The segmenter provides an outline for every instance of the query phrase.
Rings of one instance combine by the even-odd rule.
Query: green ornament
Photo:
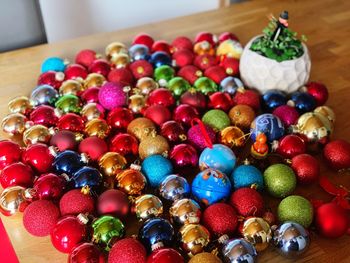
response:
[[[300,224],[306,228],[309,227],[312,222],[313,218],[313,208],[310,202],[305,198],[301,196],[296,195],[292,195],[283,199],[280,203],[277,210],[278,216],[280,222],[292,221]]]
[[[167,65],[162,65],[164,66],[157,67],[154,72],[154,76],[155,80],[159,83],[159,85],[163,87],[167,87],[168,81],[170,81],[175,75],[175,70],[171,67]]]
[[[209,93],[218,91],[218,87],[216,83],[212,80],[206,77],[200,77],[195,81],[194,86],[196,90],[201,92],[206,95]]]
[[[275,164],[268,167],[263,174],[265,185],[269,193],[273,196],[278,198],[282,198],[287,196],[293,192],[296,186],[296,177],[292,169],[288,166],[284,164]]]
[[[123,236],[125,231],[125,228],[123,224],[118,218],[111,216],[103,216],[99,218],[92,224],[93,232],[93,242],[105,248],[105,250],[109,251],[115,241]]]
[[[61,97],[56,101],[55,106],[57,108],[62,111],[62,112],[67,113],[71,112],[78,113],[81,111],[81,103],[80,99],[76,96],[72,94],[68,94]]]
[[[172,91],[175,96],[175,97],[179,97],[185,92],[191,88],[190,84],[184,79],[181,77],[173,77],[168,83],[168,84],[167,88]]]
[[[220,131],[229,126],[230,126],[230,119],[226,113],[224,111],[216,109],[212,109],[205,113],[202,118],[203,123],[207,124],[208,125],[214,129],[216,131]]]

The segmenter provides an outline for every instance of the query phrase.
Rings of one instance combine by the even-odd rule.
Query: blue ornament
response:
[[[170,56],[165,52],[161,51],[157,51],[152,54],[149,60],[149,62],[156,68],[165,65],[172,66],[172,60]]]
[[[43,73],[49,71],[63,72],[65,70],[66,66],[66,64],[64,60],[58,57],[52,57],[45,59],[41,66],[41,72]]]
[[[254,246],[243,238],[239,238],[241,239],[234,239],[227,241],[227,242],[222,249],[222,254],[224,258],[225,262],[236,263],[254,263],[257,256],[257,252]]]
[[[129,55],[132,61],[143,60],[148,60],[150,56],[149,53],[149,49],[146,45],[140,44],[133,44],[129,49]]]
[[[199,159],[199,163],[201,170],[208,168],[212,168],[220,171],[226,174],[226,175],[230,175],[232,172],[235,166],[236,161],[236,157],[232,150],[228,147],[224,145],[220,144],[214,144],[212,148],[205,148],[201,154]]]
[[[301,114],[312,111],[314,110],[316,106],[316,102],[313,96],[308,93],[304,92],[296,92],[294,93],[293,93],[290,100],[291,102],[300,114]]]
[[[161,196],[165,199],[173,201],[187,197],[190,195],[190,186],[186,179],[183,177],[176,175],[168,175],[162,182],[160,185],[159,190]]]
[[[277,90],[270,90],[263,94],[262,99],[262,106],[266,111],[271,112],[276,108],[282,105],[285,105],[287,101],[286,95],[281,91]]]
[[[192,193],[194,197],[197,201],[202,203],[206,205],[210,205],[219,201],[224,200],[230,195],[231,191],[231,184],[229,178],[224,174],[217,170],[209,168],[197,174],[192,183]]]
[[[164,180],[166,176],[172,174],[173,172],[173,167],[171,161],[161,155],[151,155],[144,159],[141,166],[142,173],[146,176],[147,180],[151,187],[159,187],[160,183]]]
[[[87,166],[81,168],[76,172],[75,172],[71,179],[71,181],[73,184],[75,188],[80,188],[88,186],[88,187],[92,189],[96,188],[101,185],[102,181],[102,174],[95,168]]]
[[[139,239],[145,246],[149,251],[153,250],[160,247],[171,247],[174,237],[174,230],[172,226],[169,221],[161,218],[148,219],[144,224],[143,224],[139,230]]]
[[[72,177],[74,173],[87,164],[87,159],[85,155],[81,155],[78,153],[70,150],[66,150],[58,154],[55,158],[53,164],[54,169],[56,174],[66,174],[70,178]]]
[[[244,87],[244,86],[241,80],[235,77],[229,76],[225,78],[220,82],[220,90],[223,92],[230,93],[228,94],[233,95],[236,93],[237,89],[243,89]]]
[[[257,186],[257,190],[262,190],[264,187],[264,182],[262,173],[255,166],[251,165],[239,165],[233,172],[230,177],[230,179],[234,189],[237,189],[245,187],[252,187],[250,186],[255,185]]]
[[[32,92],[30,98],[33,102],[35,106],[38,106],[44,104],[48,105],[52,104],[56,101],[59,96],[58,92],[56,89],[49,85],[44,84],[44,85],[37,86]]]
[[[284,131],[284,126],[280,119],[272,114],[267,113],[257,116],[251,125],[251,137],[253,141],[255,141],[258,134],[263,132],[266,136],[268,141],[271,142],[280,138],[284,135],[285,129]]]

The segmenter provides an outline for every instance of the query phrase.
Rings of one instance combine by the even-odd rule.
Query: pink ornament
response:
[[[282,105],[278,107],[273,111],[273,115],[274,115],[280,118],[280,119],[284,124],[287,128],[288,127],[291,125],[292,125],[296,124],[299,117],[299,114],[295,108],[287,105]]]
[[[207,147],[208,147],[207,143],[201,129],[199,125],[198,124],[193,126],[188,130],[187,136],[189,141],[189,142],[197,148],[197,149],[202,150]],[[205,128],[206,131],[209,137],[212,144],[214,144],[216,140],[216,135],[214,130],[209,126],[204,124]]]
[[[170,158],[176,167],[196,167],[198,164],[198,155],[196,149],[192,146],[188,144],[180,144],[175,146],[172,150],[170,154]]]
[[[111,110],[115,108],[124,106],[126,103],[127,99],[127,95],[123,90],[123,86],[120,84],[110,82],[106,82],[100,89],[98,95],[99,103],[106,109]]]

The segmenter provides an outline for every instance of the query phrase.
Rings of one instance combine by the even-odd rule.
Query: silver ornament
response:
[[[30,99],[32,100],[35,106],[41,105],[44,104],[53,104],[58,97],[58,92],[56,89],[49,85],[41,85],[39,86],[38,86],[32,91]]]
[[[222,249],[222,253],[224,260],[224,262],[233,263],[254,263],[257,256],[257,252],[253,245],[244,239],[232,239],[227,242]]]
[[[143,60],[147,60],[149,57],[149,51],[148,47],[142,44],[133,44],[129,49],[129,55],[132,61]]]
[[[190,186],[186,179],[183,177],[176,175],[173,174],[168,176],[164,179],[160,185],[159,189],[160,195],[164,198],[168,200],[175,201],[189,196],[190,192]]]
[[[231,94],[229,95],[233,95],[236,93],[237,89],[243,89],[244,87],[242,82],[240,79],[233,77],[229,76],[225,78],[220,82],[220,87],[222,91]]]

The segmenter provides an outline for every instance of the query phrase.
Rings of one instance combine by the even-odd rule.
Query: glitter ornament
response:
[[[13,163],[20,161],[22,152],[22,150],[18,144],[14,142],[7,140],[1,140],[0,143],[0,170]]]
[[[245,217],[252,216],[261,216],[263,215],[264,207],[264,201],[260,193],[255,190],[256,189],[250,188],[239,188],[239,189],[233,192],[230,198],[230,204],[235,208],[239,215],[241,215]]]
[[[258,116],[255,119],[251,124],[251,138],[255,141],[257,137],[260,133],[264,133],[266,136],[269,142],[271,142],[280,138],[284,135],[285,131],[284,127],[280,119],[277,117],[271,114],[266,113]]]
[[[296,177],[292,169],[288,166],[284,164],[275,164],[270,166],[265,170],[263,175],[264,177],[264,181],[266,188],[271,195],[278,198],[282,198],[288,195],[293,192],[296,186]]]
[[[16,186],[29,187],[33,184],[34,178],[34,173],[30,166],[27,165],[20,162],[16,162],[11,164],[7,166],[1,171],[0,176],[0,181],[2,188],[6,188],[12,186]]]
[[[229,112],[229,117],[231,121],[231,123],[239,127],[244,130],[248,129],[253,121],[255,117],[255,114],[253,110],[250,106],[244,105],[235,105]]]
[[[46,59],[45,59],[42,64],[41,67],[41,72],[43,73],[49,71],[53,71],[62,72],[65,70],[66,64],[64,60],[58,57],[50,57]]]
[[[202,54],[204,55],[200,55],[196,56],[194,61],[193,64],[201,70],[203,70],[203,71],[209,68],[210,67],[214,66],[218,64],[218,62],[214,56],[212,55],[206,54]]]
[[[230,126],[230,119],[226,113],[224,111],[216,109],[211,109],[213,110],[210,110],[203,115],[202,118],[203,123],[207,124],[208,125],[216,131],[220,131],[229,126]]]
[[[308,93],[315,99],[317,106],[320,106],[325,104],[328,99],[328,90],[326,86],[320,83],[316,82],[310,82],[306,84],[307,93]]]
[[[118,218],[127,216],[129,211],[129,202],[126,194],[123,192],[119,190],[113,189],[109,189],[101,194],[98,198],[97,203],[97,210],[99,215],[112,215],[118,217]]]
[[[205,101],[207,100],[206,96],[202,93],[201,92],[190,89],[181,95],[180,99],[180,103],[182,104],[186,104],[196,108],[196,109],[200,110],[204,110],[206,107],[207,102]]]
[[[249,106],[255,110],[256,111],[258,111],[260,108],[260,97],[258,93],[252,90],[238,89],[233,99],[235,104],[238,105],[242,104],[245,105]]]
[[[150,120],[146,118],[140,117],[139,117],[130,122],[127,128],[127,132],[132,135],[134,136],[140,141],[144,140],[147,137],[156,132],[156,127],[154,123]]]
[[[59,202],[59,206],[60,210],[62,216],[69,215],[77,215],[81,213],[84,214],[88,213],[90,214],[94,212],[95,210],[95,202],[94,200],[88,192],[87,194],[84,190],[78,189],[74,189],[65,193],[62,197]]]
[[[210,234],[208,230],[203,226],[199,224],[187,224],[183,226],[182,226],[179,231],[179,237],[181,246],[184,251],[190,256],[192,256],[200,253],[204,251],[205,247],[209,244],[210,240]]]
[[[256,256],[257,258],[257,253],[255,248],[252,244],[241,238],[242,239],[234,239],[230,240],[226,243],[222,249],[222,254],[226,262],[245,262],[243,261],[250,262],[255,262]]]
[[[98,56],[95,51],[89,49],[85,49],[80,51],[76,54],[75,61],[75,62],[82,65],[87,68],[90,66],[90,65]]]
[[[189,263],[222,263],[222,261],[215,255],[211,253],[206,252],[202,252],[202,253],[197,254],[190,259]]]
[[[160,217],[163,213],[163,205],[161,201],[157,196],[150,194],[146,194],[140,196],[135,199],[134,204],[132,210],[136,215],[136,216],[140,221],[144,220],[145,221],[148,219],[156,217]]]
[[[108,147],[106,142],[102,139],[98,137],[92,136],[94,137],[88,137],[82,140],[79,145],[78,149],[80,153],[84,153],[93,161],[97,161],[102,155],[108,151]]]
[[[188,65],[179,69],[179,70],[177,73],[177,75],[183,78],[188,81],[191,85],[193,85],[197,79],[203,75],[202,71],[197,67],[193,65]]]
[[[325,146],[323,151],[323,155],[327,163],[332,169],[337,170],[345,170],[350,168],[350,143],[344,140],[334,140],[329,143]]]
[[[33,104],[33,103],[28,97],[24,96],[19,96],[9,101],[8,106],[9,112],[12,113],[19,113],[25,115],[29,114],[32,110],[34,105]]]
[[[182,124],[186,127],[189,127],[191,124],[193,119],[197,118],[199,117],[199,113],[197,109],[189,105],[184,104],[180,104],[182,105],[177,106],[174,111],[173,114],[173,119],[178,122]]]
[[[123,263],[127,262],[132,263],[142,263],[146,262],[147,255],[144,246],[137,240],[133,238],[129,237],[120,240],[115,243],[111,249],[108,256],[108,263]]]
[[[184,263],[184,260],[180,253],[175,250],[176,249],[168,248],[161,248],[152,252],[149,256],[147,260],[147,263],[165,263],[169,262]]]
[[[170,159],[173,163],[175,168],[192,167],[196,167],[198,164],[198,157],[196,149],[192,146],[191,145],[182,143],[175,146],[174,147],[170,152]]]
[[[216,84],[220,84],[223,79],[227,76],[224,68],[220,66],[216,65],[218,66],[212,66],[206,69],[204,73],[204,76],[209,78],[213,80]]]
[[[167,175],[173,174],[173,167],[170,161],[164,157],[160,155],[151,155],[147,157],[146,157],[142,163],[142,173],[146,176],[147,180],[151,187],[158,187],[162,181],[166,178]]]
[[[45,173],[49,172],[52,168],[55,153],[52,150],[52,148],[50,148],[46,145],[42,144],[35,144],[28,146],[24,151],[22,157],[23,162],[29,165],[36,171],[39,173]]]
[[[160,126],[167,121],[169,121],[171,118],[171,113],[168,108],[163,105],[155,105],[157,104],[146,107],[148,108],[144,111],[143,115],[147,118],[151,120],[159,126]]]
[[[285,158],[290,159],[297,155],[302,154],[306,152],[306,145],[303,139],[296,135],[290,134],[283,137],[277,142],[276,143],[277,147],[276,152]]]
[[[236,168],[231,175],[230,178],[231,181],[234,189],[237,189],[245,187],[250,187],[254,185],[256,186],[258,190],[262,190],[264,187],[264,180],[262,174],[255,166],[247,164],[242,165],[236,167]]]
[[[249,242],[254,245],[255,249],[259,252],[265,250],[269,245],[270,240],[271,242],[272,236],[272,232],[269,225],[264,219],[257,217],[251,217],[244,221],[244,222],[241,229],[241,232],[245,240]]]
[[[153,69],[152,65],[148,62],[144,60],[137,60],[139,61],[132,62],[129,67],[135,79],[138,80],[145,77],[152,77],[154,72]]]
[[[184,199],[180,199],[175,201],[171,207],[170,206],[169,211],[171,218],[171,222],[174,223],[181,225],[193,223],[193,224],[197,224],[200,222],[201,218],[201,212],[200,207],[197,202],[191,199],[185,198]]]
[[[167,139],[169,143],[174,143],[174,144],[182,142],[186,140],[187,138],[185,130],[181,124],[175,121],[171,120],[162,124],[160,133],[163,137]]]
[[[201,128],[199,124],[195,124],[197,125],[194,125],[189,129],[187,133],[188,141],[199,150],[202,150],[208,146],[208,142],[207,142],[204,136]],[[211,145],[212,144],[215,143],[216,139],[216,135],[214,131],[210,126],[206,125],[204,125],[204,128],[210,140]]]
[[[149,136],[140,142],[138,151],[139,155],[139,156],[142,160],[149,156],[156,155],[160,155],[167,156],[169,152],[169,145],[167,141],[163,136],[159,135],[154,135],[154,134],[150,136]]]
[[[123,87],[119,84],[108,82],[101,87],[98,94],[99,101],[102,106],[106,109],[111,110],[115,108],[120,107],[126,104],[126,95],[124,91],[123,92]]]
[[[218,87],[216,83],[212,80],[209,78],[205,77],[201,77],[197,79],[193,85],[196,91],[200,91],[201,92],[205,95],[207,95],[210,93],[212,93],[218,91]]]
[[[183,177],[176,175],[168,175],[161,183],[159,187],[159,192],[162,197],[167,200],[175,201],[189,196],[190,194],[190,186],[186,179]]]
[[[220,90],[224,92],[231,94],[229,95],[234,95],[239,88],[240,90],[244,89],[244,87],[242,81],[235,77],[229,76],[225,78],[220,82]]]
[[[316,158],[308,154],[299,154],[292,158],[291,163],[291,167],[294,171],[296,175],[298,182],[302,184],[309,184],[315,182],[316,182],[319,177],[320,173],[320,166]]]
[[[242,130],[239,128],[235,126],[231,126],[227,127],[220,132],[220,143],[229,147],[230,148],[236,147],[240,147],[244,146],[245,142],[245,136]]]
[[[76,114],[72,113],[68,113],[59,118],[57,125],[57,128],[61,130],[68,130],[74,132],[83,132],[85,127],[84,120],[82,117]]]
[[[282,106],[278,106],[273,112],[273,115],[277,116],[282,122],[285,126],[286,127],[288,127],[297,123],[299,117],[299,113],[298,112],[295,108],[288,105],[280,105]]]
[[[110,82],[124,86],[132,86],[134,82],[134,79],[131,71],[127,68],[118,68],[110,71],[110,72],[108,75],[108,81],[110,81]]]

